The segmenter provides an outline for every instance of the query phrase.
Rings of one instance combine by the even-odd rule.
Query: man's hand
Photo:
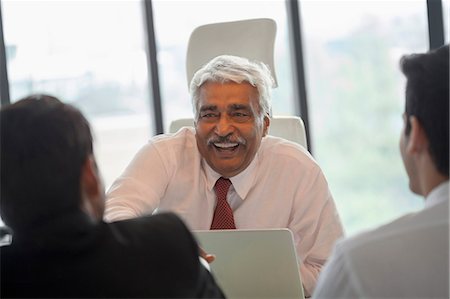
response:
[[[215,255],[206,253],[199,245],[199,249],[200,257],[201,257],[208,262],[208,264],[212,263],[215,259]]]

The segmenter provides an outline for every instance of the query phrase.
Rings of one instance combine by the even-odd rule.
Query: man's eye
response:
[[[239,118],[245,118],[249,117],[249,114],[244,112],[235,112],[231,115],[234,117]]]
[[[202,114],[201,117],[204,118],[210,118],[217,117],[217,114],[215,113],[204,113],[206,114]]]
[[[250,115],[248,113],[242,112],[234,112],[232,115],[233,119],[237,122],[245,122],[249,120],[250,119]]]

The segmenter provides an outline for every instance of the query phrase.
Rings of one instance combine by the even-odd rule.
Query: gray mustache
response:
[[[232,137],[226,136],[222,137],[218,136],[212,136],[207,139],[207,144],[209,145],[215,143],[237,143],[241,144],[246,145],[246,140],[241,137]]]

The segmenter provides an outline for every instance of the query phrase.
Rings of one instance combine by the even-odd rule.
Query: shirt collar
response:
[[[254,183],[256,176],[258,165],[259,157],[258,152],[252,161],[246,169],[240,173],[233,177],[229,178],[232,182],[232,186],[241,199],[244,200]],[[208,164],[204,158],[202,160],[202,165],[206,175],[207,187],[210,192],[212,190],[216,182],[221,176],[221,175],[213,170]]]
[[[425,208],[428,208],[442,202],[450,200],[449,199],[449,181],[447,180],[436,187],[430,192],[425,201]]]

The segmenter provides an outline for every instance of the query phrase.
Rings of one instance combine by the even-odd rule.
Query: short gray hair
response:
[[[195,120],[198,120],[199,96],[201,86],[206,82],[224,83],[229,82],[241,83],[246,82],[257,88],[259,96],[260,117],[266,116],[271,117],[272,113],[271,108],[271,91],[274,86],[274,80],[268,67],[263,63],[249,60],[241,57],[226,55],[222,55],[214,58],[195,73],[190,85],[190,91]]]

